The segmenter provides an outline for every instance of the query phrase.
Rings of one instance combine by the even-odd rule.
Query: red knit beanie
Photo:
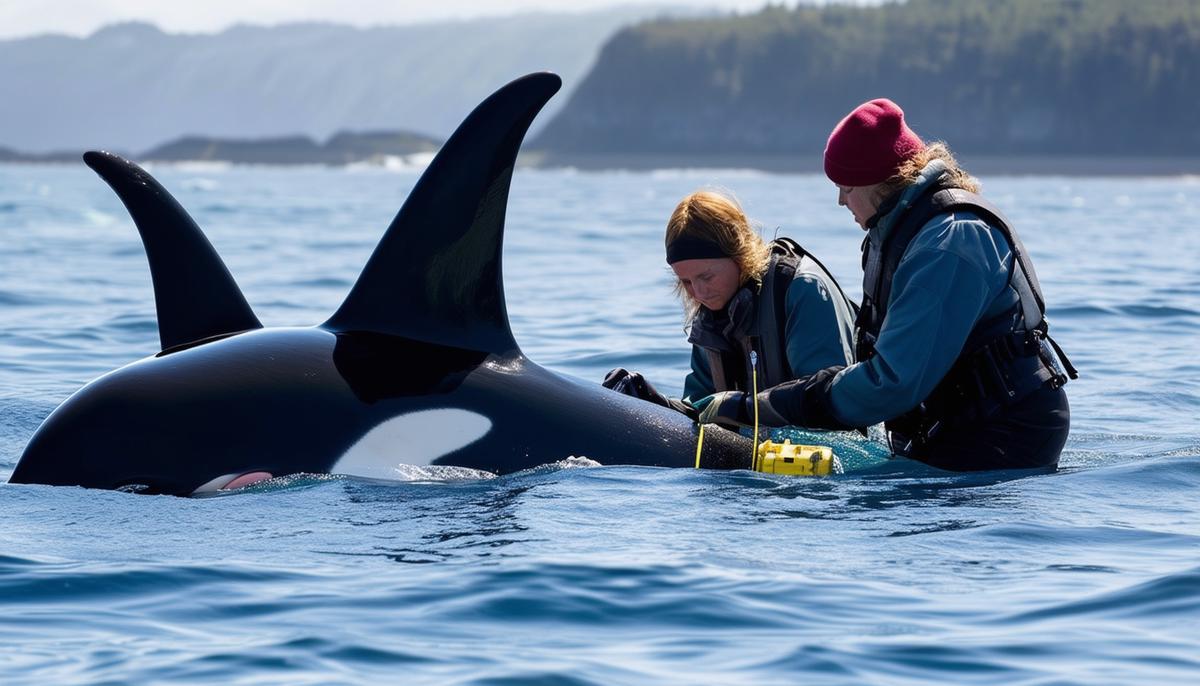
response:
[[[835,184],[846,186],[867,186],[882,182],[891,177],[903,162],[924,149],[923,141],[905,124],[903,112],[896,104],[886,98],[880,98],[865,103],[855,108],[835,127],[828,140],[824,155],[824,171]]]

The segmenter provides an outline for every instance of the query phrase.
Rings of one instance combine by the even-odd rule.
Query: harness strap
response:
[[[789,248],[788,244],[780,242],[788,239],[779,239],[771,244],[772,255],[770,264],[764,276],[757,305],[755,339],[752,346],[759,354],[764,387],[771,387],[792,378],[792,372],[787,357],[787,343],[785,335],[786,319],[786,298],[788,289],[796,275],[799,259]],[[752,376],[756,373],[752,364],[747,373]]]
[[[1078,372],[1057,342],[1046,333],[1045,339],[1053,348],[1057,358],[1064,368],[1067,374],[1070,379],[1079,379]]]
[[[708,362],[715,391],[735,390],[731,386],[725,372],[725,363],[724,356],[718,351],[712,349],[704,348],[704,352]]]

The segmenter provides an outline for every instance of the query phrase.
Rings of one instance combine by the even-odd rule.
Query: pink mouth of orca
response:
[[[244,487],[270,479],[274,476],[270,473],[261,471],[257,471],[244,474],[235,478],[220,488],[220,490],[232,490]]]

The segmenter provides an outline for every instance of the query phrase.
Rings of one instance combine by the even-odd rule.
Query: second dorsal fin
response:
[[[111,153],[91,151],[84,154],[83,160],[111,186],[128,209],[139,231],[147,254],[153,282],[161,345],[163,350],[217,336],[262,327],[228,270],[208,240],[184,209],[152,176],[132,162]]]
[[[561,78],[551,73],[538,73],[516,79],[486,99],[464,120],[427,168],[376,248],[348,297],[323,327],[338,332],[367,331],[394,335],[436,344],[499,353],[517,349],[509,325],[502,284],[501,251],[508,193],[516,157],[525,133],[539,111],[561,86]]]

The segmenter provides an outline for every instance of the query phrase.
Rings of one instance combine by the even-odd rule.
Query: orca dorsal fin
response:
[[[132,162],[108,152],[89,151],[83,155],[84,162],[110,185],[129,211],[141,236],[148,258],[154,290],[161,346],[165,350],[217,336],[258,328],[262,326],[226,267],[206,237],[185,210],[150,174]]]
[[[422,175],[381,240],[345,301],[323,327],[336,332],[365,331],[383,333],[436,344],[496,353],[517,350],[508,321],[501,274],[502,239],[510,183],[519,147],[534,117],[561,86],[561,79],[552,73],[536,73],[514,80],[484,100],[457,128]]]

